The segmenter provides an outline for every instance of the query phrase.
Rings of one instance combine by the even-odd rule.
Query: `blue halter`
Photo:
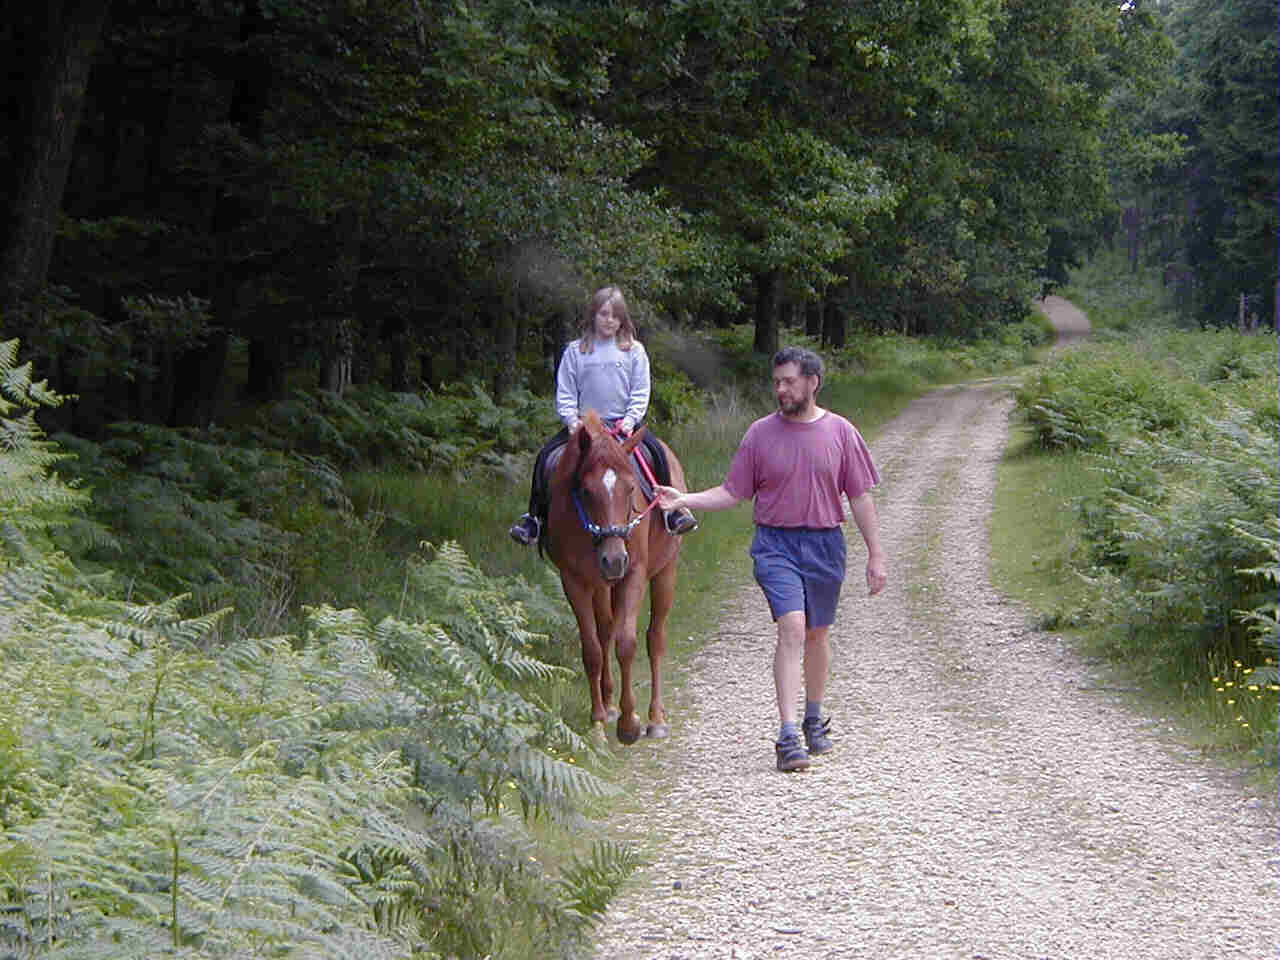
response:
[[[624,540],[628,540],[635,528],[644,517],[647,510],[624,525],[615,525],[602,527],[592,522],[587,515],[580,498],[579,488],[575,486],[571,493],[572,500],[577,510],[580,521],[584,530],[592,536],[594,546],[598,547],[603,540],[610,537],[619,537]]]

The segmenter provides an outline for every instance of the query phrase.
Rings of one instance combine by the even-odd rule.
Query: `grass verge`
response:
[[[1043,450],[1027,426],[1016,428],[1001,464],[992,525],[992,574],[998,589],[1032,611],[1040,627],[1065,633],[1085,656],[1110,663],[1121,685],[1133,688],[1140,710],[1176,721],[1179,739],[1238,770],[1256,787],[1274,790],[1277,784],[1277,689],[1248,675],[1251,664],[1214,649],[1214,633],[1195,618],[1155,617],[1159,597],[1193,595],[1195,566],[1158,578],[1174,555],[1204,569],[1217,569],[1202,550],[1228,542],[1227,530],[1212,520],[1177,513],[1180,499],[1202,504],[1230,503],[1227,512],[1244,508],[1223,491],[1245,490],[1245,499],[1263,499],[1253,483],[1236,482],[1232,470],[1190,470],[1196,454],[1210,450],[1195,431],[1200,423],[1226,419],[1218,402],[1229,400],[1246,412],[1236,419],[1264,424],[1274,417],[1275,375],[1259,358],[1274,354],[1274,346],[1227,332],[1209,333],[1186,329],[1151,275],[1130,275],[1120,260],[1104,256],[1080,271],[1062,295],[1085,309],[1094,325],[1097,346],[1082,345],[1080,362],[1062,377],[1062,386],[1087,413],[1075,418],[1098,433],[1085,438],[1088,449]],[[1128,425],[1115,413],[1126,402],[1133,404],[1132,422],[1156,421],[1162,402],[1179,417],[1169,417],[1169,442],[1154,448],[1164,455],[1134,462],[1153,473],[1150,481],[1132,488],[1144,510],[1124,513],[1105,507],[1126,482],[1118,455],[1125,449]],[[1123,552],[1094,584],[1102,517],[1111,518],[1113,545]],[[1151,487],[1157,481],[1178,493],[1161,499]],[[1248,564],[1226,562],[1222,573]],[[1192,455],[1168,453],[1182,444]],[[1081,370],[1102,373],[1090,380]]]

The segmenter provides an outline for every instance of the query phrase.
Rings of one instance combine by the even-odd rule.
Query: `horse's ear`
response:
[[[624,451],[629,457],[642,441],[647,428],[642,425],[634,430],[632,434],[624,441],[623,446]]]
[[[586,424],[582,424],[577,431],[578,446],[580,453],[585,455],[590,449],[592,442],[592,438],[589,430]]]

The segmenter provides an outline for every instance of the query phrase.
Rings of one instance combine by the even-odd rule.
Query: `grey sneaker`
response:
[[[810,764],[809,753],[801,744],[799,736],[791,734],[775,743],[777,769],[781,772],[791,772],[806,769]]]
[[[509,533],[513,540],[527,546],[536,543],[539,537],[541,524],[539,518],[526,513],[509,529]]]
[[[806,717],[802,723],[802,730],[807,749],[810,754],[817,755],[827,752],[835,746],[829,736],[830,726],[830,718]]]

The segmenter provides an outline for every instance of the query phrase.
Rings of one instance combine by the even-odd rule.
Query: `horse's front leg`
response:
[[[612,590],[606,587],[596,589],[592,595],[596,633],[602,644],[600,659],[599,686],[605,712],[605,723],[613,722],[619,715],[618,709],[614,704],[614,692],[610,659],[610,646],[612,642],[613,617],[612,602]]]
[[[566,596],[573,610],[578,624],[583,664],[588,683],[592,706],[591,711],[593,728],[598,739],[605,736],[604,731],[608,718],[601,682],[604,658],[597,629],[594,605],[593,590],[568,577],[562,577],[562,585]]]
[[[650,618],[646,641],[651,673],[651,695],[646,736],[653,738],[666,738],[670,732],[663,699],[662,667],[667,647],[666,628],[668,618],[674,603],[677,576],[677,564],[673,558],[650,582]]]
[[[633,567],[621,583],[613,587],[613,643],[618,660],[620,677],[620,712],[617,723],[617,737],[621,743],[630,744],[639,739],[643,731],[636,709],[632,672],[636,648],[637,621],[639,608],[647,582],[647,574],[643,567]]]

